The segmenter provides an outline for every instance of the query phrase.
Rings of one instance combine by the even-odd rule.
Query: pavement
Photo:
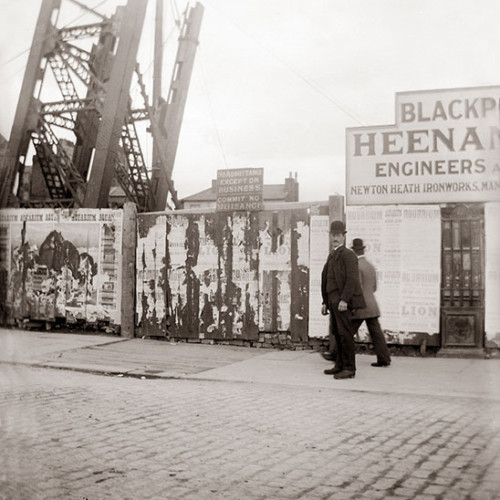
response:
[[[178,343],[147,339],[127,339],[115,336],[80,333],[63,333],[5,329],[0,329],[0,363],[85,372],[108,375],[154,379],[177,379],[271,384],[315,388],[333,388],[347,391],[394,394],[463,397],[494,401],[500,401],[500,358],[474,359],[394,356],[390,368],[371,368],[374,356],[366,354],[357,355],[357,371],[355,379],[337,380],[323,374],[323,370],[331,365],[316,352],[308,350],[291,351],[193,343]]]
[[[142,339],[126,339],[109,335],[0,329],[0,500],[406,500],[500,500],[500,360],[405,357],[395,355],[389,368],[371,368],[374,355],[357,355],[357,378],[339,381],[322,373],[330,365],[315,351],[287,351]]]

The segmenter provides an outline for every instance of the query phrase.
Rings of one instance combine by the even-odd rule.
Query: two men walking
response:
[[[322,296],[322,314],[331,314],[332,332],[336,342],[335,364],[333,368],[324,371],[327,375],[333,374],[336,379],[354,378],[356,370],[354,336],[362,322],[366,321],[377,356],[377,362],[372,366],[388,366],[390,362],[390,356],[378,319],[380,314],[373,294],[376,288],[376,273],[372,265],[363,257],[364,249],[362,240],[356,238],[353,244],[354,251],[347,249],[345,245],[346,235],[345,227],[343,221],[333,221],[330,228],[330,236],[333,249],[329,255],[322,272],[321,288]]]

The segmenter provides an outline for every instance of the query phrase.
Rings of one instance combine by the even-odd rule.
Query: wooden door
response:
[[[483,205],[462,205],[448,206],[442,210],[442,271],[441,294],[441,317],[442,347],[482,348],[484,340],[484,217]]]

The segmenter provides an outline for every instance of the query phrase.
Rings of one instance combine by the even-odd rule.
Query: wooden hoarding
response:
[[[309,262],[309,216],[306,209],[276,212],[244,212],[196,214],[138,214],[137,289],[137,316],[140,335],[163,336],[168,332],[174,337],[205,340],[258,340],[259,332],[290,332],[293,341],[307,341]]]

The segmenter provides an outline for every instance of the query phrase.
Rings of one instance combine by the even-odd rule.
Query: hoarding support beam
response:
[[[133,338],[135,329],[135,303],[136,281],[135,273],[137,233],[137,213],[136,204],[132,202],[124,203],[123,212],[122,256],[122,275],[121,298],[121,336],[128,338]]]

